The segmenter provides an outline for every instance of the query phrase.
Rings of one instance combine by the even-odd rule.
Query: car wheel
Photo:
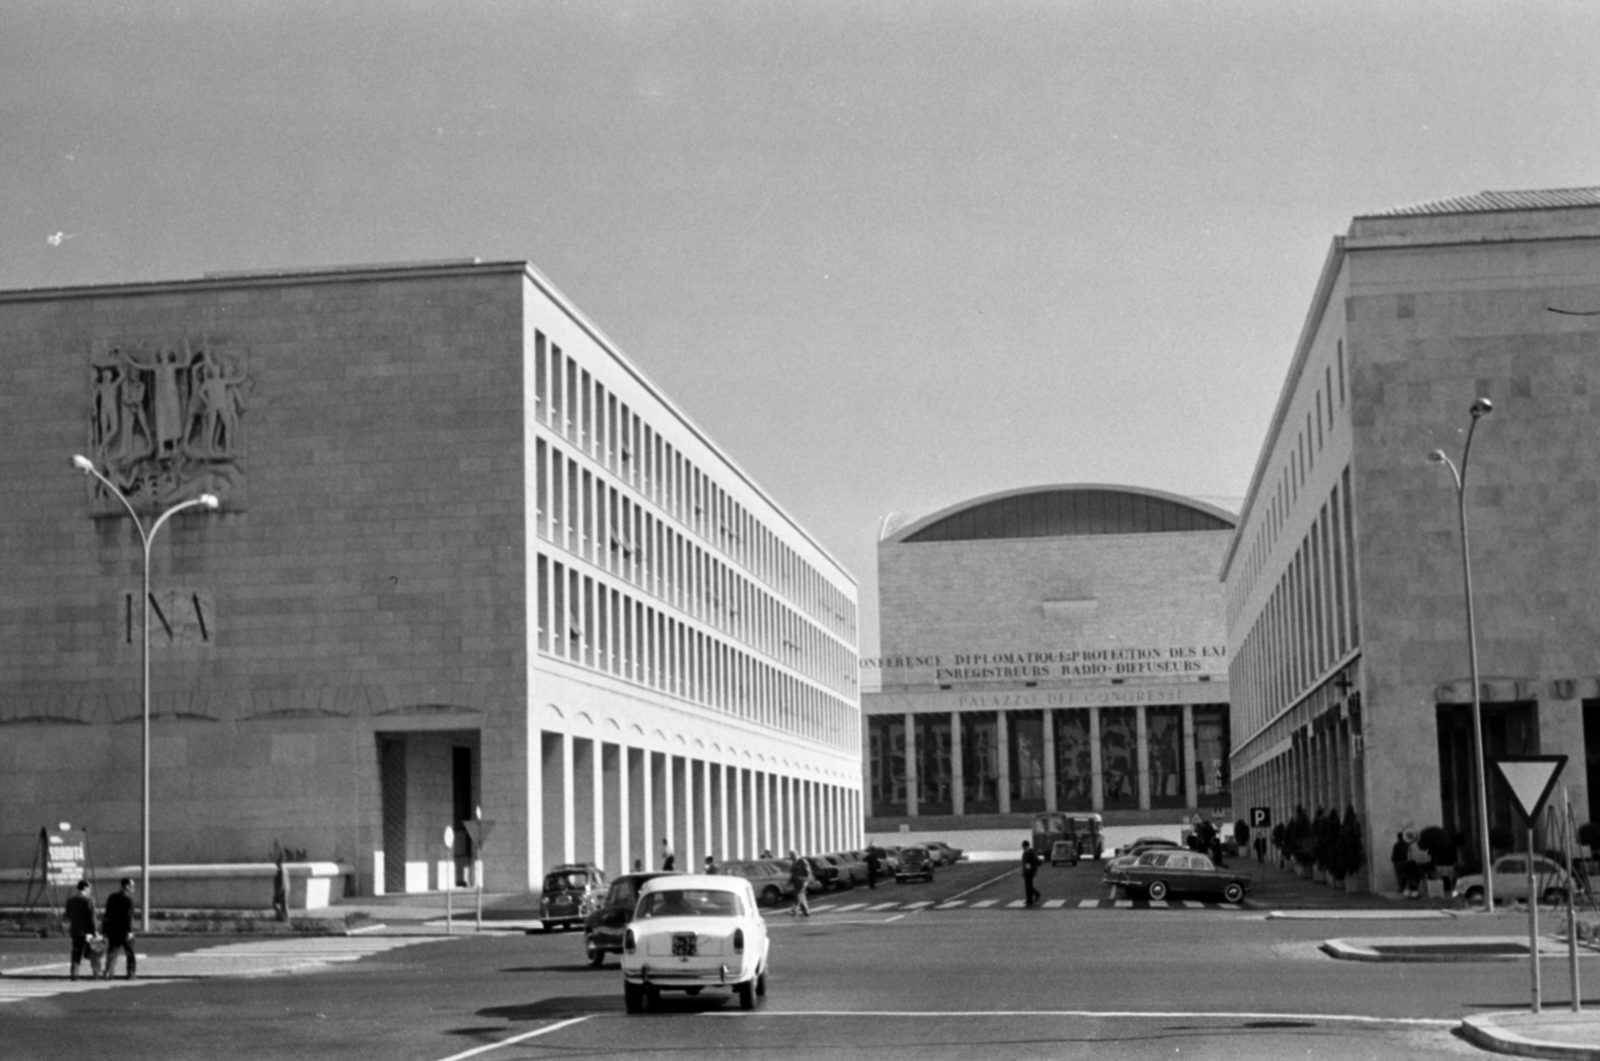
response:
[[[1484,897],[1484,893],[1481,887],[1474,886],[1468,889],[1465,895],[1465,900],[1470,904],[1478,904],[1482,903]]]
[[[762,901],[768,905],[778,905],[782,900],[781,890],[772,884],[762,890]]]
[[[756,997],[754,980],[749,980],[737,985],[737,992],[741,1009],[746,1010],[752,1010],[755,1006]]]
[[[590,966],[601,967],[605,961],[606,952],[592,934],[586,933],[585,938],[585,953]]]
[[[540,930],[545,933],[548,933],[552,931],[553,926],[551,922],[545,920],[541,920],[540,925]]]
[[[1566,900],[1566,894],[1564,890],[1558,887],[1550,887],[1544,892],[1541,900],[1544,905],[1555,906],[1563,904]]]
[[[1223,891],[1223,896],[1226,902],[1236,904],[1240,902],[1244,895],[1244,889],[1238,882],[1229,882],[1225,887]]]
[[[1160,901],[1166,899],[1168,892],[1168,887],[1165,882],[1157,880],[1149,883],[1146,890],[1149,899],[1155,901]]]
[[[765,997],[767,990],[767,972],[763,969],[758,975],[756,979],[755,992],[757,996]]]
[[[633,1014],[641,1012],[644,1005],[644,988],[640,985],[624,981],[624,999],[626,1012]]]
[[[661,992],[659,988],[652,985],[646,985],[643,987],[644,999],[644,1006],[648,1009],[658,1008],[661,997]]]

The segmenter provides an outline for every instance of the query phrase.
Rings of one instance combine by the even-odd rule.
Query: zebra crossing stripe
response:
[[[956,900],[939,904],[934,908],[941,910],[945,910],[957,908],[965,905],[964,900]]]
[[[1100,900],[1083,900],[1078,903],[1079,908],[1090,909],[1098,909],[1100,905]]]
[[[1132,900],[1121,899],[1123,900],[1112,900],[1113,904],[1116,908],[1125,908],[1130,909],[1134,906]]]
[[[1047,900],[1042,904],[1044,908],[1053,909],[1059,909],[1065,905],[1066,900]]]
[[[1148,906],[1154,908],[1167,908],[1169,904],[1166,900],[1152,899],[1148,901]]]
[[[892,901],[866,907],[866,911],[874,912],[897,908],[900,904],[896,901]]]
[[[909,910],[913,910],[934,905],[932,900],[923,900],[916,902],[906,904],[905,909]]]
[[[1204,908],[1206,904],[1202,902],[1193,900],[1184,900],[1183,905],[1188,908]]]
[[[1022,900],[1014,900],[1006,904],[1007,908],[1014,909],[1018,909],[1022,908],[1027,904]]]
[[[868,905],[865,903],[854,903],[846,905],[837,908],[838,912],[848,912],[864,908]]]
[[[990,900],[982,900],[972,904],[973,908],[986,908],[995,905],[999,900],[988,899]]]

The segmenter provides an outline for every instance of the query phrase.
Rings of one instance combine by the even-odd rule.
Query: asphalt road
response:
[[[231,1061],[307,1057],[431,1061],[480,1057],[496,1061],[557,1057],[965,1059],[1203,1057],[1456,1057],[1479,1054],[1449,1030],[1466,1013],[1527,1006],[1528,963],[1375,964],[1334,961],[1316,949],[1329,936],[1504,934],[1508,925],[1491,921],[1323,922],[1265,920],[1259,912],[1201,909],[1007,908],[1022,888],[1007,866],[978,864],[943,873],[933,885],[886,886],[819,901],[835,908],[802,921],[769,911],[774,950],[769,996],[752,1014],[724,996],[667,996],[659,1012],[626,1016],[617,964],[589,968],[577,933],[273,944],[227,939],[140,941],[152,971],[202,970],[190,978],[52,995],[60,981],[16,976],[17,971],[60,959],[61,941],[0,940],[0,1000],[14,986],[47,993],[0,1004],[0,1055],[10,1061],[113,1055],[133,1059],[227,1058]],[[253,947],[378,946],[390,947],[356,960],[267,975],[215,975]],[[1041,873],[1045,897],[1103,896],[1097,868]],[[839,907],[878,898],[945,900],[964,894],[961,908],[840,912]],[[1545,1004],[1558,1007],[1567,999],[1562,963],[1545,962]],[[221,945],[211,965],[171,954]]]

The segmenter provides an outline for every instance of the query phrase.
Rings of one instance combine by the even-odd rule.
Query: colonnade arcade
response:
[[[862,810],[860,790],[815,768],[735,749],[721,743],[629,727],[585,733],[542,730],[538,750],[538,798],[542,805],[532,828],[542,828],[542,860],[545,868],[561,863],[592,862],[612,876],[635,868],[660,869],[665,845],[671,846],[677,870],[698,870],[708,855],[720,862],[789,852],[818,853],[859,847],[862,843]]]
[[[869,715],[869,766],[873,817],[1027,813],[1047,810],[1138,811],[1230,806],[1228,704],[1226,703],[1137,703],[1075,707],[924,710]],[[987,702],[1030,701],[1024,696],[983,696]]]
[[[1247,755],[1236,756],[1235,790],[1238,808],[1269,807],[1273,824],[1289,822],[1298,806],[1313,814],[1320,808],[1342,815],[1347,807],[1354,807],[1361,819],[1366,819],[1361,726],[1361,700],[1347,679],[1331,681],[1246,744]]]

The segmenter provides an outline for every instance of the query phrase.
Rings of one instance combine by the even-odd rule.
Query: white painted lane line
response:
[[[935,908],[941,910],[946,910],[961,907],[965,905],[964,901],[957,900],[938,904]]]
[[[913,911],[933,905],[933,901],[929,900],[924,900],[906,904],[904,908],[908,911]]]
[[[1020,872],[1020,868],[1014,869],[950,897],[951,900],[962,898],[975,892],[988,887]]]
[[[1025,900],[1014,900],[1007,903],[1006,907],[1010,909],[1019,909],[1025,906]]]
[[[459,1061],[547,1034],[590,1019],[588,1016],[581,1016],[518,1035],[502,1041],[477,1047],[440,1059],[440,1061]]]
[[[995,905],[999,900],[988,899],[990,900],[982,900],[972,904],[973,908],[986,908]]]
[[[1202,902],[1193,900],[1184,900],[1183,905],[1188,908],[1204,908],[1206,904]]]
[[[1081,900],[1078,905],[1081,908],[1099,908],[1100,904],[1100,900]]]
[[[1051,909],[1058,909],[1064,906],[1067,900],[1048,900],[1042,903],[1044,908]]]
[[[864,903],[854,903],[843,906],[837,908],[837,912],[843,913],[865,908],[868,904]]]
[[[1133,908],[1133,900],[1121,899],[1123,900],[1114,900],[1113,905],[1117,908]]]
[[[849,1011],[790,1011],[764,1010],[763,1017],[833,1018],[860,1017],[877,1019],[888,1018],[1004,1018],[1051,1017],[1113,1019],[1297,1020],[1330,1023],[1432,1027],[1457,1027],[1460,1023],[1459,1018],[1434,1018],[1388,1017],[1351,1014],[1325,1014],[1288,1012],[1056,1010],[932,1011],[885,1011],[871,1010]],[[710,1010],[700,1015],[709,1018],[749,1019],[738,1011]],[[441,1061],[456,1061],[449,1057]]]
[[[811,913],[821,913],[830,911],[836,908],[834,904],[810,906]]]
[[[1153,899],[1148,901],[1148,906],[1154,908],[1167,908],[1169,904],[1166,900]]]
[[[867,910],[873,912],[891,909],[898,907],[899,903],[897,902],[886,902],[866,907]]]

